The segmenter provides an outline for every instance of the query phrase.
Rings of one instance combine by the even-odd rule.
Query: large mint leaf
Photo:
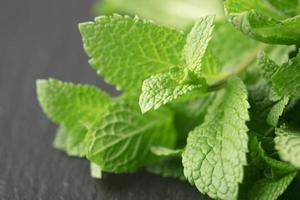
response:
[[[298,14],[298,0],[285,1],[287,2],[268,0],[227,0],[225,4],[226,9],[230,19],[233,24],[243,32],[249,36],[267,43],[284,44],[299,44],[300,42],[299,30],[300,24],[300,17]]]
[[[279,155],[281,159],[289,163],[298,168],[300,168],[300,133],[293,131],[289,130],[285,127],[280,127],[282,128],[277,128],[275,132],[276,136],[274,140],[275,142],[275,148],[278,152]]]
[[[238,194],[238,188],[243,178],[243,166],[246,165],[246,153],[248,149],[247,145],[248,141],[246,121],[249,119],[248,112],[247,92],[245,87],[240,79],[234,78],[228,82],[226,88],[218,92],[217,96],[213,102],[210,108],[203,124],[193,130],[189,135],[187,141],[187,145],[183,153],[183,159],[184,173],[188,180],[193,184],[203,193],[208,194],[211,198],[226,199],[235,199]]]
[[[131,172],[141,167],[158,160],[158,157],[151,153],[150,148],[152,146],[161,146],[171,148],[175,146],[176,134],[173,125],[173,116],[171,112],[165,109],[155,112],[150,112],[144,115],[142,115],[135,100],[121,99],[110,105],[108,109],[99,120],[99,121],[94,124],[89,131],[86,140],[87,154],[87,158],[101,167],[103,171],[119,173],[124,172]]]
[[[85,49],[90,58],[90,63],[94,69],[105,78],[106,81],[124,91],[135,90],[139,91],[143,80],[156,73],[168,70],[172,66],[180,65],[181,56],[181,52],[184,46],[186,38],[184,35],[172,29],[156,25],[151,22],[137,18],[133,18],[126,16],[114,15],[112,16],[104,16],[96,18],[94,22],[88,22],[80,24],[80,31],[82,36]]]
[[[67,152],[72,155],[82,155],[82,151],[77,150],[82,148],[81,143],[84,139],[86,132],[86,126],[92,123],[99,114],[105,110],[109,102],[109,96],[95,87],[92,86],[68,83],[52,79],[47,80],[37,80],[37,93],[40,104],[47,116],[56,123],[61,124],[64,128],[60,131],[59,135],[67,135]]]

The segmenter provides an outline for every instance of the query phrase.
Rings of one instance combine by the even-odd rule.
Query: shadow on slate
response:
[[[53,148],[52,143],[57,126],[51,123],[42,112],[36,99],[35,88],[35,80],[39,78],[46,78],[51,77],[77,83],[88,83],[96,85],[109,92],[116,93],[113,88],[105,84],[88,65],[88,59],[82,49],[82,43],[77,27],[77,23],[93,19],[90,13],[92,0],[77,1],[71,0],[28,0],[24,1],[0,0],[0,22],[1,26],[0,33],[0,200],[31,200],[35,199],[46,200],[125,200],[169,200],[182,200],[209,199],[204,197],[193,187],[187,183],[161,177],[142,172],[130,175],[120,175],[104,174],[102,181],[90,178],[88,162],[82,159],[71,158]]]

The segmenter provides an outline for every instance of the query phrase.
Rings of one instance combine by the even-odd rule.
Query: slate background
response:
[[[50,122],[42,112],[36,99],[35,88],[35,80],[39,78],[46,78],[51,77],[67,81],[94,84],[108,91],[113,92],[113,88],[104,83],[87,64],[87,57],[82,49],[81,39],[77,27],[78,23],[92,19],[91,8],[93,1],[89,0],[0,0],[0,200],[64,200],[135,200],[187,200],[204,199],[195,188],[186,183],[171,179],[168,179],[142,172],[131,175],[119,175],[105,174],[101,181],[90,178],[88,162],[82,159],[71,158],[56,150],[52,146],[53,137],[57,126]]]

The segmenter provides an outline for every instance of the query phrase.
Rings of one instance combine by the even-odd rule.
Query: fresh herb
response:
[[[89,63],[109,84],[114,86],[122,92],[121,96],[114,97],[93,86],[68,83],[52,79],[37,81],[37,92],[39,101],[44,111],[52,121],[60,125],[53,145],[71,156],[86,157],[91,163],[91,175],[96,178],[101,178],[102,172],[121,173],[130,173],[142,168],[152,173],[188,181],[197,187],[199,191],[215,199],[256,199],[260,200],[291,199],[298,196],[300,160],[300,102],[300,54],[297,49],[300,42],[300,27],[299,2],[295,0],[287,1],[226,0],[225,5],[228,21],[216,18],[212,15],[201,17],[189,31],[182,32],[135,17],[113,15],[97,17],[94,22],[83,23],[79,26],[86,52],[90,58]]]

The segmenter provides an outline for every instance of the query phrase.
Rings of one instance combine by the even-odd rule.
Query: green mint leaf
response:
[[[57,130],[56,134],[54,139],[53,146],[58,149],[63,151],[67,151],[68,138],[69,134],[66,128],[62,126],[60,126]]]
[[[94,178],[101,179],[102,177],[102,171],[100,166],[92,162],[90,162],[90,168],[91,176]]]
[[[163,177],[169,177],[178,179],[184,181],[186,180],[183,173],[183,168],[181,160],[181,158],[169,158],[165,159],[160,161],[160,162],[147,166],[146,170],[151,173],[159,175]]]
[[[153,108],[153,109],[157,109],[162,106],[182,96],[192,92],[196,92],[200,94],[205,92],[208,86],[204,83],[194,84],[190,84],[189,82],[185,83],[177,80],[171,77],[169,73],[159,74],[151,77],[147,79],[143,82],[142,91],[139,102],[140,107],[142,112],[144,113],[148,111]]]
[[[289,99],[288,97],[284,97],[278,101],[271,109],[267,117],[267,123],[272,126],[275,127],[277,127],[280,116],[284,113],[283,112],[289,101]]]
[[[256,39],[267,43],[282,44],[299,44],[300,42],[299,30],[300,24],[300,17],[297,9],[298,5],[298,1],[294,0],[287,2],[283,3],[278,1],[262,0],[263,1],[255,0],[229,0],[225,2],[225,7],[229,16],[231,22],[239,29],[247,35]]]
[[[249,128],[254,131],[262,135],[266,134],[270,129],[272,127],[277,127],[279,119],[282,116],[283,112],[289,101],[289,97],[283,97],[281,98],[277,96],[269,85],[266,81],[260,79],[260,81],[255,84],[248,87],[249,99],[250,107],[249,111],[250,115],[250,120],[248,123]]]
[[[280,127],[282,128],[277,128],[275,132],[276,136],[274,140],[275,142],[275,149],[277,150],[279,155],[282,160],[287,162],[298,168],[300,168],[300,149],[299,145],[300,141],[300,133],[293,131],[289,130],[285,127]]]
[[[239,199],[267,199],[274,200],[285,191],[286,188],[293,179],[297,170],[292,166],[288,164],[272,158],[266,154],[260,143],[255,135],[257,135],[256,133],[250,132],[249,150],[248,157],[248,164],[245,169],[245,175],[244,180],[240,187],[239,195]]]
[[[294,172],[294,173],[289,174],[282,177],[283,178],[275,179],[276,180],[265,178],[258,181],[257,181],[249,193],[249,199],[254,200],[276,200],[287,188],[295,177],[297,173],[298,172]]]
[[[171,72],[155,75],[147,79],[143,82],[142,91],[140,98],[140,106],[143,113],[144,113],[151,109],[156,109],[178,98],[179,97],[197,90],[199,94],[206,92],[207,86],[206,81],[201,74],[201,64],[210,40],[213,29],[214,17],[212,16],[208,16],[200,19],[200,21],[195,24],[187,37],[187,41],[183,50],[183,56],[184,62],[181,67],[175,67],[171,68]],[[206,69],[207,76],[212,74],[207,68],[211,66],[215,67],[215,63],[211,61],[213,59],[211,55],[210,57],[205,59]]]
[[[187,37],[187,40],[183,51],[184,65],[187,68],[198,76],[201,77],[201,63],[209,43],[211,39],[214,26],[214,16],[209,16],[201,18],[198,22],[197,21],[191,30]]]
[[[252,136],[251,141],[250,140],[251,144],[250,150],[255,153],[257,158],[262,160],[265,164],[269,168],[272,170],[272,176],[278,175],[280,176],[295,172],[296,170],[296,168],[289,164],[278,160],[273,158],[266,154],[265,150],[263,149],[261,144],[256,137]],[[251,135],[256,135],[253,133],[251,133]]]
[[[196,1],[192,0],[163,0],[165,1],[157,0],[150,0],[152,1],[144,0],[103,0],[97,2],[99,2],[95,7],[97,15],[109,15],[113,13],[124,13],[132,15],[137,15],[142,18],[152,20],[156,23],[172,27],[175,27],[181,30],[185,30],[187,28],[197,20],[201,17],[208,15],[216,14],[219,19],[224,17],[223,5],[221,1],[217,0],[212,0],[208,1],[204,0],[200,0]]]
[[[255,84],[263,79],[260,64],[259,66],[257,60],[257,56],[263,49],[267,51],[268,51],[268,56],[277,63],[281,65],[284,63],[288,62],[291,53],[295,52],[295,46],[287,46],[279,45],[273,46],[275,45],[260,44],[257,49],[258,50],[255,57],[254,62],[250,65],[247,68],[244,74],[242,74],[243,79],[246,85],[251,86]],[[260,46],[263,48],[259,49],[259,47]]]
[[[205,122],[190,133],[187,140],[187,145],[183,153],[183,159],[184,173],[188,180],[193,184],[203,193],[208,194],[211,198],[228,199],[235,199],[238,194],[238,188],[243,179],[243,166],[246,165],[246,156],[248,141],[246,121],[249,119],[248,112],[247,92],[242,80],[235,78],[228,82],[226,88],[218,92],[217,96],[213,102],[205,118]]]
[[[53,143],[54,147],[65,152],[70,156],[76,156],[81,157],[85,156],[84,144],[83,141],[86,134],[87,130],[83,129],[79,129],[73,128],[72,131],[68,130],[64,126],[60,126],[58,129]]]
[[[150,146],[163,146],[167,148],[173,148],[176,140],[176,134],[173,125],[173,115],[169,110],[163,109],[157,112],[150,112],[144,115],[142,115],[137,104],[136,100],[128,99],[122,99],[111,104],[106,112],[100,118],[98,122],[95,122],[89,131],[86,139],[87,155],[86,153],[88,159],[100,166],[103,171],[119,173],[124,172],[132,172],[139,168],[158,160],[160,158],[150,153]]]
[[[133,18],[126,16],[114,15],[112,16],[104,16],[96,18],[94,22],[88,22],[80,24],[80,30],[83,40],[85,50],[90,58],[90,64],[97,72],[103,76],[108,83],[116,86],[123,91],[139,90],[143,80],[154,74],[166,71],[172,66],[177,66],[181,60],[181,52],[184,46],[186,38],[183,34],[172,29],[156,25],[148,21],[137,18]]]
[[[300,54],[299,54],[288,62],[280,66],[275,63],[275,62],[271,60],[263,53],[261,53],[258,59],[258,61],[263,70],[264,75],[265,77],[271,84],[275,90],[277,94],[283,97],[286,96],[300,96],[300,70],[298,66],[300,65]]]
[[[172,149],[160,146],[152,146],[150,149],[151,152],[155,155],[163,157],[164,157],[181,156],[182,152],[182,149]]]
[[[82,156],[81,146],[86,134],[86,130],[85,125],[92,123],[96,117],[98,115],[106,109],[109,101],[109,96],[98,89],[92,86],[68,83],[52,79],[47,80],[37,80],[37,93],[40,104],[44,111],[48,116],[51,119],[56,123],[61,124],[64,128],[59,132],[66,132],[58,135],[67,135],[67,153],[74,155],[78,152],[78,156]]]
[[[279,119],[288,103],[290,98],[286,96],[281,96],[277,94],[273,85],[272,77],[276,72],[279,68],[271,59],[266,59],[268,58],[265,53],[261,53],[258,57],[258,65],[255,69],[258,73],[254,74],[256,77],[256,82],[248,87],[250,107],[250,118],[249,127],[254,131],[263,135],[265,133],[272,127],[277,127]],[[267,54],[278,63],[283,64],[288,62],[289,58],[288,57],[289,53],[294,49],[287,46],[276,46],[271,49]]]
[[[44,111],[48,116],[52,120],[57,123],[64,123],[67,127],[70,123],[71,127],[75,123],[81,122],[85,123],[86,119],[95,117],[95,115],[99,113],[99,111],[103,110],[107,107],[109,100],[109,96],[95,87],[87,85],[74,84],[53,79],[47,80],[37,80],[37,91],[38,99]]]

